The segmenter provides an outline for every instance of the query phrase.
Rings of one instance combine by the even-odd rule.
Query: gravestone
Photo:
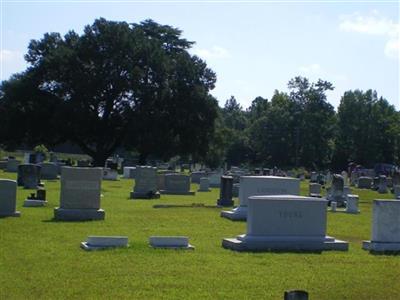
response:
[[[318,176],[317,172],[311,172],[310,177],[310,182],[315,183],[317,182],[317,178]]]
[[[114,181],[118,180],[118,174],[117,170],[109,168],[104,168],[103,171],[103,180],[110,180]]]
[[[240,206],[229,211],[222,211],[220,216],[233,220],[246,220],[247,216],[247,200],[250,196],[261,195],[281,195],[285,194],[294,195],[300,195],[300,180],[295,178],[271,176],[241,176],[240,181],[239,198]]]
[[[400,199],[400,185],[395,185],[394,187],[394,191],[395,199]]]
[[[24,202],[24,207],[41,207],[46,205],[47,204],[46,197],[46,191],[43,189],[39,189],[36,191],[36,195],[35,193],[31,193],[31,195],[27,197],[27,198]]]
[[[162,194],[183,195],[195,195],[195,192],[191,192],[190,189],[190,178],[188,175],[180,174],[166,174],[165,177],[165,190],[161,190],[160,193]]]
[[[364,241],[362,248],[365,250],[369,250],[375,252],[396,252],[400,251],[400,200],[382,200],[378,199],[373,201],[372,231],[371,240],[369,241]]]
[[[160,194],[157,188],[157,168],[149,166],[136,166],[136,175],[134,188],[130,195],[130,199],[150,199],[159,198]]]
[[[239,197],[240,183],[235,183],[233,184],[232,193],[232,197]]]
[[[301,290],[292,290],[290,291],[285,291],[284,296],[284,300],[308,300],[308,292]]]
[[[358,178],[358,188],[361,189],[371,189],[371,187],[373,179],[370,177],[362,176]]]
[[[211,187],[220,187],[220,182],[221,176],[224,174],[221,172],[217,173],[212,173],[208,175],[210,186]]]
[[[60,201],[60,207],[54,208],[54,218],[57,220],[71,221],[94,220],[103,220],[105,216],[104,210],[100,208],[101,181],[102,179],[102,168],[90,168],[68,167],[62,167],[61,176]]]
[[[387,184],[387,179],[385,175],[380,175],[379,178],[378,189],[378,193],[383,194],[388,193]]]
[[[17,182],[18,186],[22,186],[26,189],[36,189],[37,187],[40,183],[40,178],[41,168],[39,165],[31,164],[20,164],[19,166],[18,164],[18,169]]]
[[[6,169],[7,172],[17,172],[18,170],[18,166],[20,163],[20,161],[15,159],[8,159]]]
[[[157,174],[157,189],[161,191],[161,190],[165,190],[165,175],[167,174],[159,174],[161,173]]]
[[[379,186],[379,182],[380,180],[378,176],[376,177],[374,177],[373,180],[372,189],[374,190],[378,190]]]
[[[127,166],[129,167],[124,167],[123,170],[123,177],[129,179],[134,179],[136,174],[136,167]]]
[[[247,233],[233,238],[223,239],[222,246],[228,249],[239,251],[312,251],[335,250],[348,251],[348,243],[326,235],[327,221],[327,201],[323,199],[308,197],[289,195],[272,195],[270,196],[252,196],[248,198],[248,208]]]
[[[334,174],[333,177],[332,182],[332,186],[330,190],[329,194],[327,198],[330,204],[331,200],[332,201],[337,203],[337,206],[344,206],[346,198],[344,192],[344,180],[342,176],[338,174]]]
[[[200,179],[204,177],[206,177],[206,175],[207,175],[205,171],[196,171],[191,173],[191,182],[194,183],[200,184]]]
[[[41,166],[41,171],[40,176],[42,179],[49,180],[53,180],[58,179],[58,177],[59,167],[54,163],[42,163]]]
[[[128,247],[128,237],[126,236],[89,236],[86,241],[81,243],[81,248],[88,251],[95,250],[100,250],[121,247]]]
[[[217,205],[222,206],[233,206],[234,202],[232,199],[233,181],[233,177],[231,176],[221,176],[220,196],[220,197],[217,201]]]
[[[90,167],[90,161],[88,160],[78,160],[77,163],[77,167]]]
[[[317,183],[310,183],[309,186],[309,196],[312,197],[321,197],[321,185]]]
[[[346,206],[346,211],[347,213],[358,214],[359,212],[358,205],[359,199],[358,195],[349,194],[347,195]]]
[[[209,187],[209,181],[207,177],[203,177],[201,178],[200,179],[200,184],[198,192],[207,192],[211,191]]]
[[[6,216],[18,217],[20,216],[20,212],[16,210],[16,199],[17,185],[16,181],[12,180],[4,179],[0,179],[0,217],[8,217]]]
[[[149,243],[151,247],[155,248],[176,249],[192,249],[193,251],[194,247],[193,246],[189,244],[189,240],[188,237],[180,236],[153,236],[149,238]]]
[[[350,180],[350,186],[356,186],[358,181],[358,175],[357,173],[353,171],[352,173],[351,171]]]

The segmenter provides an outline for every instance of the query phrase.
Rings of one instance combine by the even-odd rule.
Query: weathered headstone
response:
[[[24,207],[41,207],[46,205],[47,204],[46,197],[46,191],[43,189],[38,189],[36,193],[31,193],[31,195],[27,197],[27,198],[24,202]]]
[[[359,199],[358,195],[349,194],[347,195],[346,208],[346,212],[349,213],[355,214],[359,213],[358,205]]]
[[[18,217],[20,216],[20,212],[16,210],[16,199],[17,185],[16,181],[12,180],[4,179],[0,179],[0,217],[8,217],[6,216]]]
[[[207,177],[203,177],[201,178],[200,179],[200,183],[199,190],[197,191],[202,192],[207,192],[211,191],[209,187],[209,181]]]
[[[124,167],[123,170],[123,177],[129,179],[134,179],[136,174],[136,167],[132,167],[128,166],[129,167]]]
[[[358,188],[361,189],[371,189],[371,187],[373,179],[370,177],[368,177],[362,176],[358,178]]]
[[[363,241],[363,249],[375,252],[390,252],[392,251],[396,252],[400,251],[400,200],[380,200],[378,199],[373,201],[373,209],[372,230],[371,241]]]
[[[196,171],[191,173],[191,181],[192,183],[196,183],[200,184],[200,179],[204,177],[206,177],[206,175],[207,175],[205,171]]]
[[[297,251],[348,250],[348,243],[326,235],[327,221],[327,200],[308,197],[288,195],[272,195],[270,196],[252,196],[248,198],[248,208],[247,233],[233,238],[224,239],[222,243],[222,247],[238,251],[272,251],[276,250],[291,251]]]
[[[381,175],[379,176],[378,193],[383,194],[388,193],[387,183],[387,179],[385,175]]]
[[[230,211],[222,211],[220,216],[233,220],[246,220],[247,216],[247,200],[250,196],[261,195],[300,195],[300,180],[295,178],[271,176],[241,176],[240,181],[239,198],[240,206]]]
[[[309,186],[309,196],[312,197],[321,197],[321,185],[318,183],[310,183]]]
[[[327,198],[329,202],[336,202],[338,206],[344,206],[346,198],[345,196],[344,189],[344,180],[342,176],[338,174],[334,174],[333,177],[332,182],[332,186],[330,190],[329,194]]]
[[[311,172],[310,177],[310,182],[315,183],[317,182],[317,176],[318,176],[317,172]]]
[[[18,169],[17,182],[18,186],[22,186],[26,189],[36,189],[37,187],[40,183],[40,178],[41,168],[39,165],[31,164],[20,164],[19,166],[18,164]]]
[[[6,169],[7,172],[17,172],[18,170],[18,166],[20,163],[20,161],[15,159],[8,159]]]
[[[210,186],[211,187],[218,187],[220,186],[220,182],[221,176],[224,174],[220,172],[218,173],[212,173],[208,175]]]
[[[60,206],[54,209],[54,216],[56,220],[74,221],[75,220],[103,220],[105,216],[104,210],[100,208],[100,202],[102,173],[102,168],[89,168],[67,167],[62,167],[61,176]]]
[[[130,196],[131,199],[146,199],[159,198],[160,194],[157,187],[157,168],[149,166],[136,166],[136,175],[134,188]]]
[[[51,180],[57,179],[58,177],[58,171],[59,167],[54,163],[43,163],[39,166],[41,166],[41,171],[40,175],[42,179]]]
[[[308,294],[306,291],[300,290],[293,290],[289,291],[285,291],[284,296],[284,300],[308,300]]]
[[[109,168],[104,168],[103,171],[103,180],[110,180],[114,181],[118,180],[118,174],[117,170]]]
[[[220,196],[218,200],[217,201],[217,205],[222,206],[233,206],[234,202],[232,199],[233,180],[233,176],[221,176]]]
[[[160,193],[163,194],[184,195],[193,195],[196,193],[190,191],[190,178],[188,175],[180,174],[166,174],[165,177],[165,190],[161,190]]]

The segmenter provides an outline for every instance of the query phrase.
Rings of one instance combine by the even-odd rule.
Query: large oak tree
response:
[[[202,60],[187,51],[194,43],[181,38],[181,31],[173,27],[160,25],[150,20],[135,24],[98,19],[91,25],[86,26],[82,35],[70,30],[63,38],[59,33],[46,33],[42,39],[30,41],[26,58],[29,65],[26,71],[15,75],[2,83],[0,93],[0,111],[3,117],[0,121],[0,141],[5,146],[13,147],[21,143],[33,144],[42,143],[50,146],[69,141],[77,145],[94,160],[95,165],[103,166],[106,159],[120,146],[138,150],[143,163],[147,155],[152,154],[165,158],[178,154],[188,154],[201,155],[206,153],[217,113],[217,102],[208,92],[215,87],[216,76]]]

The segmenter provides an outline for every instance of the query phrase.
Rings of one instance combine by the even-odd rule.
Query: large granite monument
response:
[[[159,198],[160,194],[157,188],[157,168],[149,166],[137,166],[136,169],[135,179],[135,183],[134,188],[130,195],[130,199],[148,199]]]
[[[61,178],[60,207],[54,208],[54,218],[57,220],[71,221],[92,220],[103,220],[105,216],[104,210],[100,208],[101,184],[103,172],[102,168],[91,168],[69,167],[62,167]]]
[[[323,199],[308,197],[288,195],[273,195],[271,196],[252,196],[248,198],[248,208],[247,233],[236,237],[223,239],[222,246],[225,248],[240,251],[299,251],[348,250],[348,243],[326,235],[327,221],[327,201]]]

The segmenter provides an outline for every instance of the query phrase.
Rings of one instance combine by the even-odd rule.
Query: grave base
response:
[[[56,220],[65,221],[75,221],[96,220],[104,220],[105,216],[105,211],[102,209],[67,209],[56,207],[54,210],[54,217]]]
[[[309,196],[311,197],[322,198],[321,194],[314,193],[310,193]]]
[[[193,195],[194,197],[195,193],[196,192],[189,191],[185,192],[187,191],[172,191],[162,190],[161,189],[160,194],[171,195]]]
[[[256,238],[256,240],[246,240],[245,234],[236,238],[231,238],[223,239],[222,244],[223,248],[241,252],[257,252],[280,251],[312,251],[318,251],[316,252],[327,250],[348,251],[349,246],[348,242],[335,239],[335,238],[327,236],[324,241],[318,241],[295,239],[291,239],[283,240],[272,237],[269,239],[268,237],[262,238]]]
[[[7,212],[9,213],[4,212],[0,212],[0,218],[5,217],[20,217],[21,214],[20,211],[16,211],[11,213]]]
[[[158,199],[160,198],[160,194],[159,192],[153,193],[146,192],[148,193],[140,192],[131,192],[130,195],[130,199]]]
[[[48,202],[43,200],[26,199],[24,202],[23,206],[26,207],[41,207],[46,206]]]
[[[247,218],[247,209],[244,209],[239,206],[239,207],[236,208],[230,211],[221,211],[221,212],[220,216],[231,220],[234,221],[245,221]]]
[[[395,242],[391,243],[387,242],[379,242],[367,241],[363,241],[362,248],[362,249],[371,251],[372,252],[400,252],[400,242]]]

